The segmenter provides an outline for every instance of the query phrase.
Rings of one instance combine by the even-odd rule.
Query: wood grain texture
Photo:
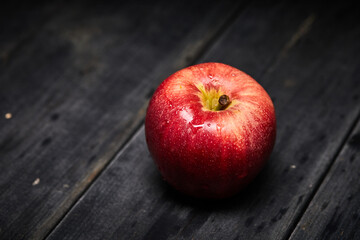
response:
[[[341,152],[337,158],[329,173],[318,191],[292,234],[290,239],[360,239],[360,190],[359,186],[360,178],[360,121]]]
[[[51,230],[143,121],[148,100],[153,90],[165,76],[191,62],[215,36],[236,10],[240,3],[229,1],[205,1],[183,1],[176,3],[161,1],[157,3],[115,1],[102,4],[88,1],[65,3],[51,18],[39,20],[40,24],[31,38],[25,38],[7,58],[6,64],[1,65],[0,74],[0,107],[1,111],[0,126],[0,167],[2,171],[0,178],[0,235],[2,239],[42,239]],[[23,21],[16,18],[9,18],[8,22]],[[13,114],[9,120],[4,116],[8,113]]]
[[[180,195],[162,181],[146,149],[143,129],[140,130],[89,190],[74,207],[50,236],[49,239],[101,239],[106,238],[143,239],[283,239],[289,236],[310,199],[343,143],[360,110],[359,97],[360,87],[357,81],[359,72],[357,64],[360,59],[358,38],[360,29],[356,24],[358,16],[352,5],[330,6],[326,9],[286,3],[255,3],[246,9],[201,61],[222,61],[251,73],[268,91],[275,103],[278,121],[278,135],[276,147],[266,167],[254,182],[245,190],[233,198],[222,201],[205,201],[193,199]]]

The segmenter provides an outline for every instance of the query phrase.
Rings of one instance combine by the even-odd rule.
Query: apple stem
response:
[[[231,102],[229,97],[227,95],[223,95],[219,97],[219,101],[218,110],[224,110],[229,106]]]

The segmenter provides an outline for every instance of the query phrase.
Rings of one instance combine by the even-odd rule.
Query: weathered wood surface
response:
[[[12,6],[9,13],[2,16],[1,27],[0,104],[1,113],[0,124],[0,239],[40,239],[45,237],[97,176],[143,121],[148,100],[153,90],[166,75],[193,62],[222,31],[237,11],[240,3],[236,1],[181,1],[175,2],[163,1],[153,2],[119,1],[100,3],[86,1],[34,5],[28,8]]]
[[[48,239],[120,239],[285,239],[289,237],[334,161],[358,118],[360,110],[359,98],[360,86],[359,82],[360,38],[359,15],[354,5],[345,2],[341,5],[311,6],[289,3],[253,3],[243,11],[231,26],[204,56],[200,61],[218,61],[230,64],[251,74],[266,88],[276,105],[278,124],[278,136],[275,149],[267,165],[255,181],[245,190],[233,198],[222,201],[211,202],[193,199],[180,195],[162,181],[157,170],[150,157],[146,148],[143,127],[139,130],[126,146],[77,203],[52,233]]]
[[[306,210],[290,239],[351,239],[360,239],[360,189],[359,185],[360,181],[360,121],[357,127],[339,155],[327,176]]]

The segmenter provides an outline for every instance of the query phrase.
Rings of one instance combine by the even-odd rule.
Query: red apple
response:
[[[145,131],[148,148],[164,179],[179,191],[192,196],[204,198],[222,198],[231,196],[247,185],[257,175],[264,165],[273,148],[276,134],[276,121],[274,107],[272,101],[264,89],[251,77],[245,73],[231,66],[219,63],[203,63],[180,70],[164,80],[155,92],[149,104],[145,121]]]

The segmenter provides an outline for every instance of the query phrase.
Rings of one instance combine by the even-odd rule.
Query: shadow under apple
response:
[[[270,158],[262,170],[254,180],[244,189],[237,194],[229,198],[223,199],[202,199],[196,198],[183,194],[176,190],[165,181],[162,178],[159,172],[154,164],[152,164],[152,174],[147,175],[147,183],[156,185],[156,192],[160,195],[153,207],[153,214],[157,216],[155,221],[147,235],[148,236],[158,236],[158,234],[164,235],[165,238],[174,234],[178,237],[185,239],[190,238],[193,233],[207,222],[214,222],[214,216],[231,219],[234,215],[238,216],[242,216],[244,226],[247,227],[252,223],[264,220],[260,219],[256,219],[259,212],[263,209],[275,205],[276,197],[273,193],[273,187],[268,186],[271,181],[274,177],[272,163],[277,162],[277,155],[274,151]],[[161,213],[155,213],[162,207]],[[256,231],[261,231],[261,229],[256,229]],[[182,216],[185,212],[186,217]]]

